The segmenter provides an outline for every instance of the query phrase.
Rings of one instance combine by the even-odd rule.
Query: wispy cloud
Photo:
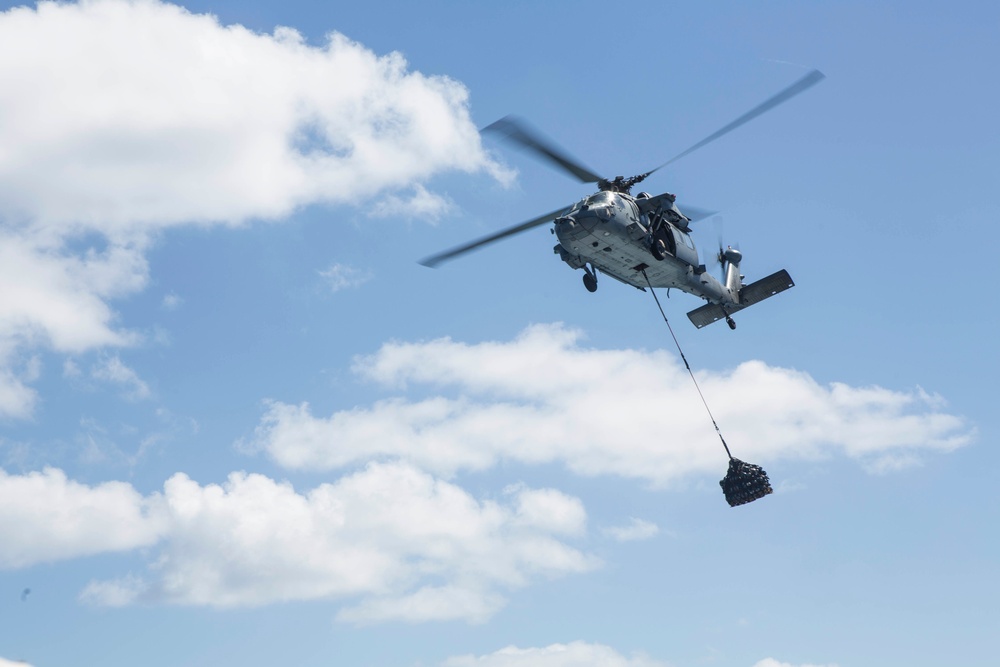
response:
[[[669,667],[668,663],[655,660],[642,653],[635,653],[629,658],[607,645],[578,641],[565,644],[553,644],[545,647],[519,648],[515,646],[509,646],[493,653],[478,656],[474,655],[455,656],[445,661],[442,667],[574,667],[582,665],[597,667]]]
[[[162,300],[161,306],[164,310],[173,311],[178,309],[184,302],[183,298],[172,292],[165,295]]]
[[[656,536],[659,532],[659,528],[655,523],[645,520],[631,517],[628,524],[621,526],[617,526],[605,528],[603,532],[617,541],[621,542],[645,540]]]
[[[781,662],[772,658],[766,658],[755,663],[753,667],[837,667],[837,665],[832,663],[827,665],[807,664],[803,663],[799,664]]]
[[[414,187],[412,195],[405,197],[394,195],[388,195],[384,197],[373,206],[369,214],[372,217],[388,218],[395,217],[409,220],[416,219],[433,222],[455,209],[452,201],[446,197],[429,191],[419,184]]]
[[[140,400],[148,398],[151,394],[149,387],[132,368],[128,367],[117,355],[110,355],[100,360],[91,370],[91,376],[95,379],[121,386],[127,397],[134,400]]]
[[[373,275],[371,271],[359,269],[346,264],[339,263],[335,263],[328,268],[318,273],[323,278],[329,289],[333,292],[337,292],[348,289],[353,289],[359,287],[372,279]]]

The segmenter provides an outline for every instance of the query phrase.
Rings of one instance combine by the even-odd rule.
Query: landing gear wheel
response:
[[[731,317],[727,316],[726,321],[731,330],[735,330],[736,328],[736,324],[734,320]]]
[[[659,261],[663,261],[666,256],[666,245],[662,239],[655,239],[650,246],[650,251],[654,258]]]
[[[590,273],[585,273],[583,276],[583,282],[587,290],[592,293],[596,291],[598,286],[596,277]]]

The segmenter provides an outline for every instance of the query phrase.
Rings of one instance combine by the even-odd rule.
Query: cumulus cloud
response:
[[[412,622],[453,619],[482,622],[505,605],[505,592],[527,585],[535,579],[588,571],[599,565],[597,559],[570,546],[564,541],[585,531],[586,514],[579,500],[553,490],[513,488],[499,500],[477,500],[462,489],[403,464],[371,464],[363,470],[301,494],[288,484],[258,474],[232,473],[224,484],[201,485],[179,472],[166,482],[163,491],[144,500],[154,509],[147,521],[156,526],[160,537],[158,552],[146,574],[90,583],[80,597],[90,603],[118,606],[139,602],[225,607],[254,606],[287,600],[344,599],[337,619],[360,623],[393,620]]]
[[[41,472],[34,472],[24,475],[9,475],[0,469],[0,532],[4,537],[0,542],[0,568],[13,568],[107,552],[126,551],[153,544],[162,536],[164,527],[155,510],[156,500],[142,497],[131,485],[121,482],[107,482],[94,486],[88,486],[68,479],[61,470],[47,468]]]
[[[149,280],[145,252],[156,231],[182,224],[236,224],[257,218],[280,218],[307,204],[348,204],[359,197],[380,199],[387,215],[403,206],[431,218],[447,209],[447,200],[426,190],[422,183],[442,171],[485,171],[504,179],[505,172],[487,157],[469,115],[467,89],[452,79],[413,72],[399,53],[381,56],[334,32],[322,46],[311,46],[289,27],[264,35],[156,0],[88,0],[77,4],[45,2],[0,12],[0,250],[0,416],[27,417],[37,399],[25,380],[13,370],[19,350],[45,347],[66,353],[134,343],[136,337],[121,327],[109,301],[142,290]],[[400,200],[399,191],[414,193]]]
[[[668,667],[667,663],[654,660],[643,654],[634,654],[630,657],[624,656],[609,646],[599,644],[578,641],[565,644],[554,644],[544,647],[522,649],[515,646],[509,646],[493,653],[480,656],[470,655],[452,657],[443,663],[443,667],[576,667],[586,665],[590,667]]]
[[[89,583],[80,599],[97,605],[122,606],[140,602],[232,608],[295,600],[334,599],[344,603],[336,618],[349,622],[460,620],[482,623],[506,604],[506,594],[536,580],[590,571],[601,562],[567,543],[586,533],[586,513],[580,500],[554,490],[513,486],[496,499],[476,499],[461,488],[404,464],[372,464],[355,473],[305,492],[262,475],[235,472],[222,484],[201,485],[180,472],[166,481],[162,491],[143,496],[126,482],[106,482],[92,487],[69,479],[62,471],[50,468],[22,475],[0,474],[0,569],[11,569],[105,553],[141,550],[150,558],[147,571]]]
[[[512,341],[466,344],[446,338],[428,342],[385,344],[376,354],[356,360],[355,372],[398,392],[422,390],[433,395],[413,398],[397,396],[323,417],[313,415],[309,405],[269,402],[253,441],[282,466],[295,469],[333,469],[380,457],[402,458],[440,474],[486,469],[504,460],[532,464],[559,462],[582,475],[614,474],[664,485],[689,475],[718,472],[722,451],[684,368],[670,352],[623,349],[587,349],[580,344],[581,334],[557,324],[530,327]],[[727,372],[701,372],[699,382],[736,453],[755,461],[844,455],[883,470],[896,457],[917,457],[929,451],[950,451],[967,443],[973,435],[963,419],[944,411],[941,399],[919,390],[900,391],[877,387],[853,387],[839,382],[822,386],[805,373],[750,360]]]
[[[74,4],[42,2],[35,8],[19,7],[0,14],[0,108],[5,109],[0,129],[0,215],[58,225],[85,224],[107,231],[139,223],[166,225],[194,221],[237,222],[248,218],[284,216],[303,203],[346,201],[388,189],[406,187],[443,170],[493,170],[469,116],[467,90],[455,80],[410,71],[399,53],[380,56],[335,32],[322,47],[309,46],[293,28],[278,28],[271,34],[260,34],[156,0],[92,0]]]

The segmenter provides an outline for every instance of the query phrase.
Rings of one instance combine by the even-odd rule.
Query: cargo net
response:
[[[719,482],[728,503],[732,507],[748,503],[772,493],[773,491],[766,473],[760,466],[747,463],[735,458],[731,458],[726,476]]]

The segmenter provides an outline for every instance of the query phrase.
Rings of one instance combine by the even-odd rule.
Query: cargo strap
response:
[[[644,269],[643,268],[642,273],[646,281],[649,286],[649,290],[653,297],[673,339],[683,362],[688,371],[693,382],[707,412],[728,456],[732,461],[733,457],[711,411],[689,364],[674,333],[667,317],[663,309]]]

